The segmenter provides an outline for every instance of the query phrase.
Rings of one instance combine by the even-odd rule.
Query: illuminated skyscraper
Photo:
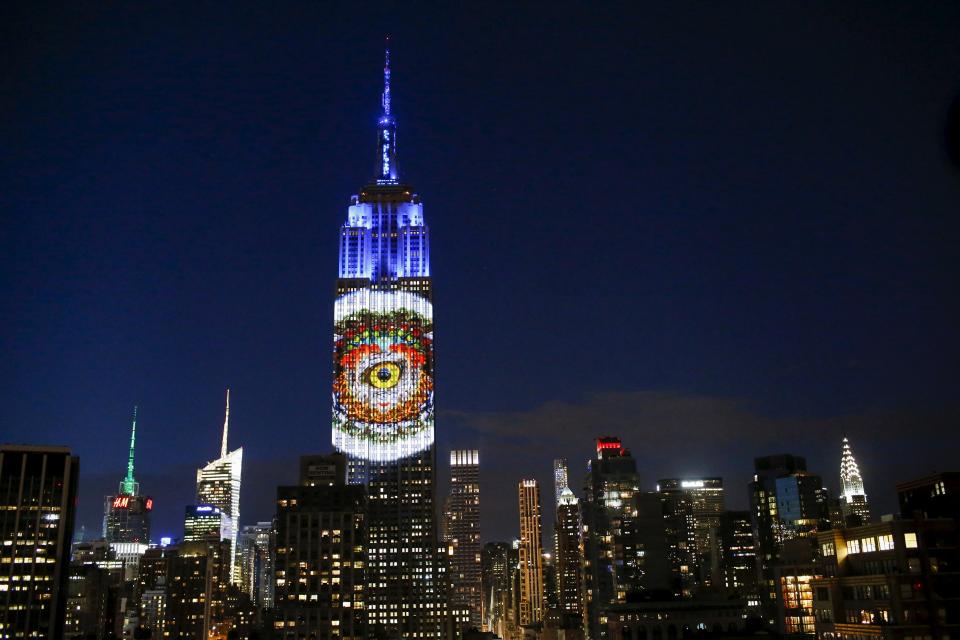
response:
[[[752,524],[756,541],[761,580],[760,598],[764,616],[771,625],[776,619],[777,568],[786,561],[782,556],[785,542],[800,538],[813,539],[818,530],[824,528],[829,518],[828,500],[820,477],[807,471],[805,458],[789,454],[779,454],[754,459],[755,474],[749,486]]]
[[[585,582],[588,635],[594,640],[605,638],[608,631],[602,621],[604,609],[610,605],[625,602],[628,594],[641,589],[645,550],[642,546],[638,516],[641,497],[640,482],[635,460],[617,437],[601,437],[596,440],[596,458],[590,460],[585,486],[583,513],[585,529]],[[662,536],[662,519],[658,503],[655,515]]]
[[[555,527],[557,543],[556,569],[560,608],[570,613],[582,615],[583,605],[582,580],[582,564],[583,556],[581,515],[579,501],[569,488],[565,488],[559,500]]]
[[[483,547],[481,554],[481,563],[483,598],[483,630],[497,633],[502,638],[508,637],[501,633],[509,606],[512,583],[511,578],[512,569],[511,557],[514,553],[511,544],[504,542],[488,542]]]
[[[104,505],[104,520],[103,537],[110,543],[149,543],[150,527],[150,517],[153,506],[152,498],[140,495],[140,484],[135,480],[134,468],[137,415],[137,409],[135,406],[133,415],[126,475],[120,484],[118,494],[106,497]]]
[[[713,539],[714,548],[712,553],[713,577],[713,585],[724,589],[729,593],[745,599],[750,612],[756,612],[760,604],[758,576],[757,548],[753,533],[751,514],[747,511],[726,511],[720,515],[720,521]]]
[[[555,505],[559,505],[561,496],[565,489],[569,489],[569,481],[568,462],[566,458],[559,458],[553,460],[555,499]]]
[[[199,541],[185,541],[167,549],[165,613],[163,617],[164,631],[154,637],[200,640],[226,636],[216,633],[217,625],[223,614],[230,573],[229,567],[230,547],[227,540],[206,539]]]
[[[722,478],[712,478],[662,479],[658,481],[657,489],[662,501],[669,552],[675,579],[675,585],[685,595],[691,595],[694,587],[712,582],[711,563],[711,535],[720,524],[720,516],[725,507]]]
[[[853,455],[848,439],[844,436],[841,463],[841,507],[844,519],[848,521],[853,518],[858,521],[850,523],[853,525],[870,524],[870,510],[865,491],[863,479],[856,461]]]
[[[559,517],[560,500],[564,490],[569,489],[569,481],[568,462],[566,458],[559,458],[553,460],[554,484],[555,498],[553,508],[556,517]],[[558,558],[559,554],[559,543],[558,532],[555,527],[554,534],[554,558]]]
[[[241,566],[241,589],[249,595],[254,604],[263,608],[272,608],[274,600],[274,575],[273,562],[275,546],[275,537],[271,520],[241,527],[238,538],[238,561]]]
[[[521,480],[519,484],[520,542],[519,551],[520,573],[520,625],[535,624],[542,621],[544,609],[544,590],[542,536],[542,522],[539,487],[537,480]]]
[[[446,531],[451,551],[449,568],[451,586],[450,604],[456,618],[467,618],[462,622],[479,629],[481,625],[480,507],[479,480],[479,455],[477,450],[453,450],[450,455],[451,481]]]
[[[46,447],[0,444],[0,638],[63,638],[71,547],[76,506],[79,459],[64,447]]]
[[[435,507],[435,470],[432,285],[429,264],[429,234],[419,196],[400,180],[397,164],[397,126],[391,111],[389,49],[384,70],[383,110],[377,126],[377,157],[374,178],[352,198],[340,235],[339,275],[334,309],[332,441],[337,450],[347,455],[349,483],[367,485],[369,553],[367,568],[369,633],[391,637],[440,638],[446,620],[445,581],[438,564]]]
[[[239,567],[236,561],[236,550],[238,530],[243,447],[230,452],[228,446],[230,396],[228,388],[226,395],[226,405],[220,456],[197,471],[196,484],[197,505],[212,505],[218,508],[226,518],[222,538],[231,542],[230,573],[232,582],[239,582]]]
[[[276,537],[274,575],[275,637],[293,640],[304,638],[358,640],[365,637],[366,591],[371,584],[365,579],[366,556],[364,547],[366,498],[364,486],[345,484],[345,473],[328,476],[333,482],[314,482],[309,474],[301,474],[301,485],[277,487]],[[301,458],[301,470],[323,461],[318,455]]]
[[[210,504],[200,504],[185,506],[184,529],[183,540],[189,542],[202,541],[212,537],[222,540],[230,540],[235,524],[229,516],[220,507]]]

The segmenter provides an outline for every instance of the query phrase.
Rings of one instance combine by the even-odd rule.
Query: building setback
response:
[[[45,447],[18,445],[1,445],[0,450],[0,634],[10,637],[60,638],[63,634],[68,584],[71,540],[74,527],[79,461],[66,447]]]

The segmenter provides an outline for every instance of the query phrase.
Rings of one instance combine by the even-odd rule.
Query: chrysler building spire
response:
[[[864,487],[863,479],[853,453],[848,439],[844,437],[842,443],[842,450],[840,474],[841,478],[841,507],[845,519],[855,516],[859,518],[864,525],[870,521],[869,507]]]

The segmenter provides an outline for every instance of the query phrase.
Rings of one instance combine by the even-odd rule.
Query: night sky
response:
[[[877,514],[895,510],[895,482],[957,466],[960,425],[960,166],[951,163],[949,141],[960,110],[960,4],[951,2],[558,4],[468,5],[139,2],[4,5],[0,29],[0,441],[69,445],[81,457],[80,520],[90,537],[99,530],[103,499],[124,476],[131,409],[139,404],[138,480],[156,500],[154,535],[181,535],[183,507],[193,499],[194,469],[218,455],[225,387],[231,391],[231,445],[244,445],[243,524],[272,517],[275,485],[294,482],[296,456],[330,449],[330,345],[338,233],[351,197],[372,174],[385,33],[393,34],[393,107],[399,123],[401,174],[421,194],[431,234],[437,332],[438,461],[454,446],[480,448],[484,539],[517,536],[516,481],[538,477],[549,500],[552,457],[569,456],[577,490],[596,435],[620,435],[634,452],[647,490],[662,476],[723,475],[731,508],[744,508],[753,457],[785,451],[803,455],[834,491],[839,485],[840,437],[850,436]]]

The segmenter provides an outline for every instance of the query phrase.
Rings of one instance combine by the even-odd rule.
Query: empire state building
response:
[[[429,256],[429,235],[420,198],[400,177],[397,161],[397,124],[391,112],[390,61],[387,49],[381,114],[378,121],[375,177],[352,198],[340,236],[339,273],[334,311],[332,443],[348,458],[349,482],[368,485],[368,559],[366,568],[368,636],[387,638],[441,638],[446,617],[445,578],[438,563],[435,511],[434,380],[432,289]]]

